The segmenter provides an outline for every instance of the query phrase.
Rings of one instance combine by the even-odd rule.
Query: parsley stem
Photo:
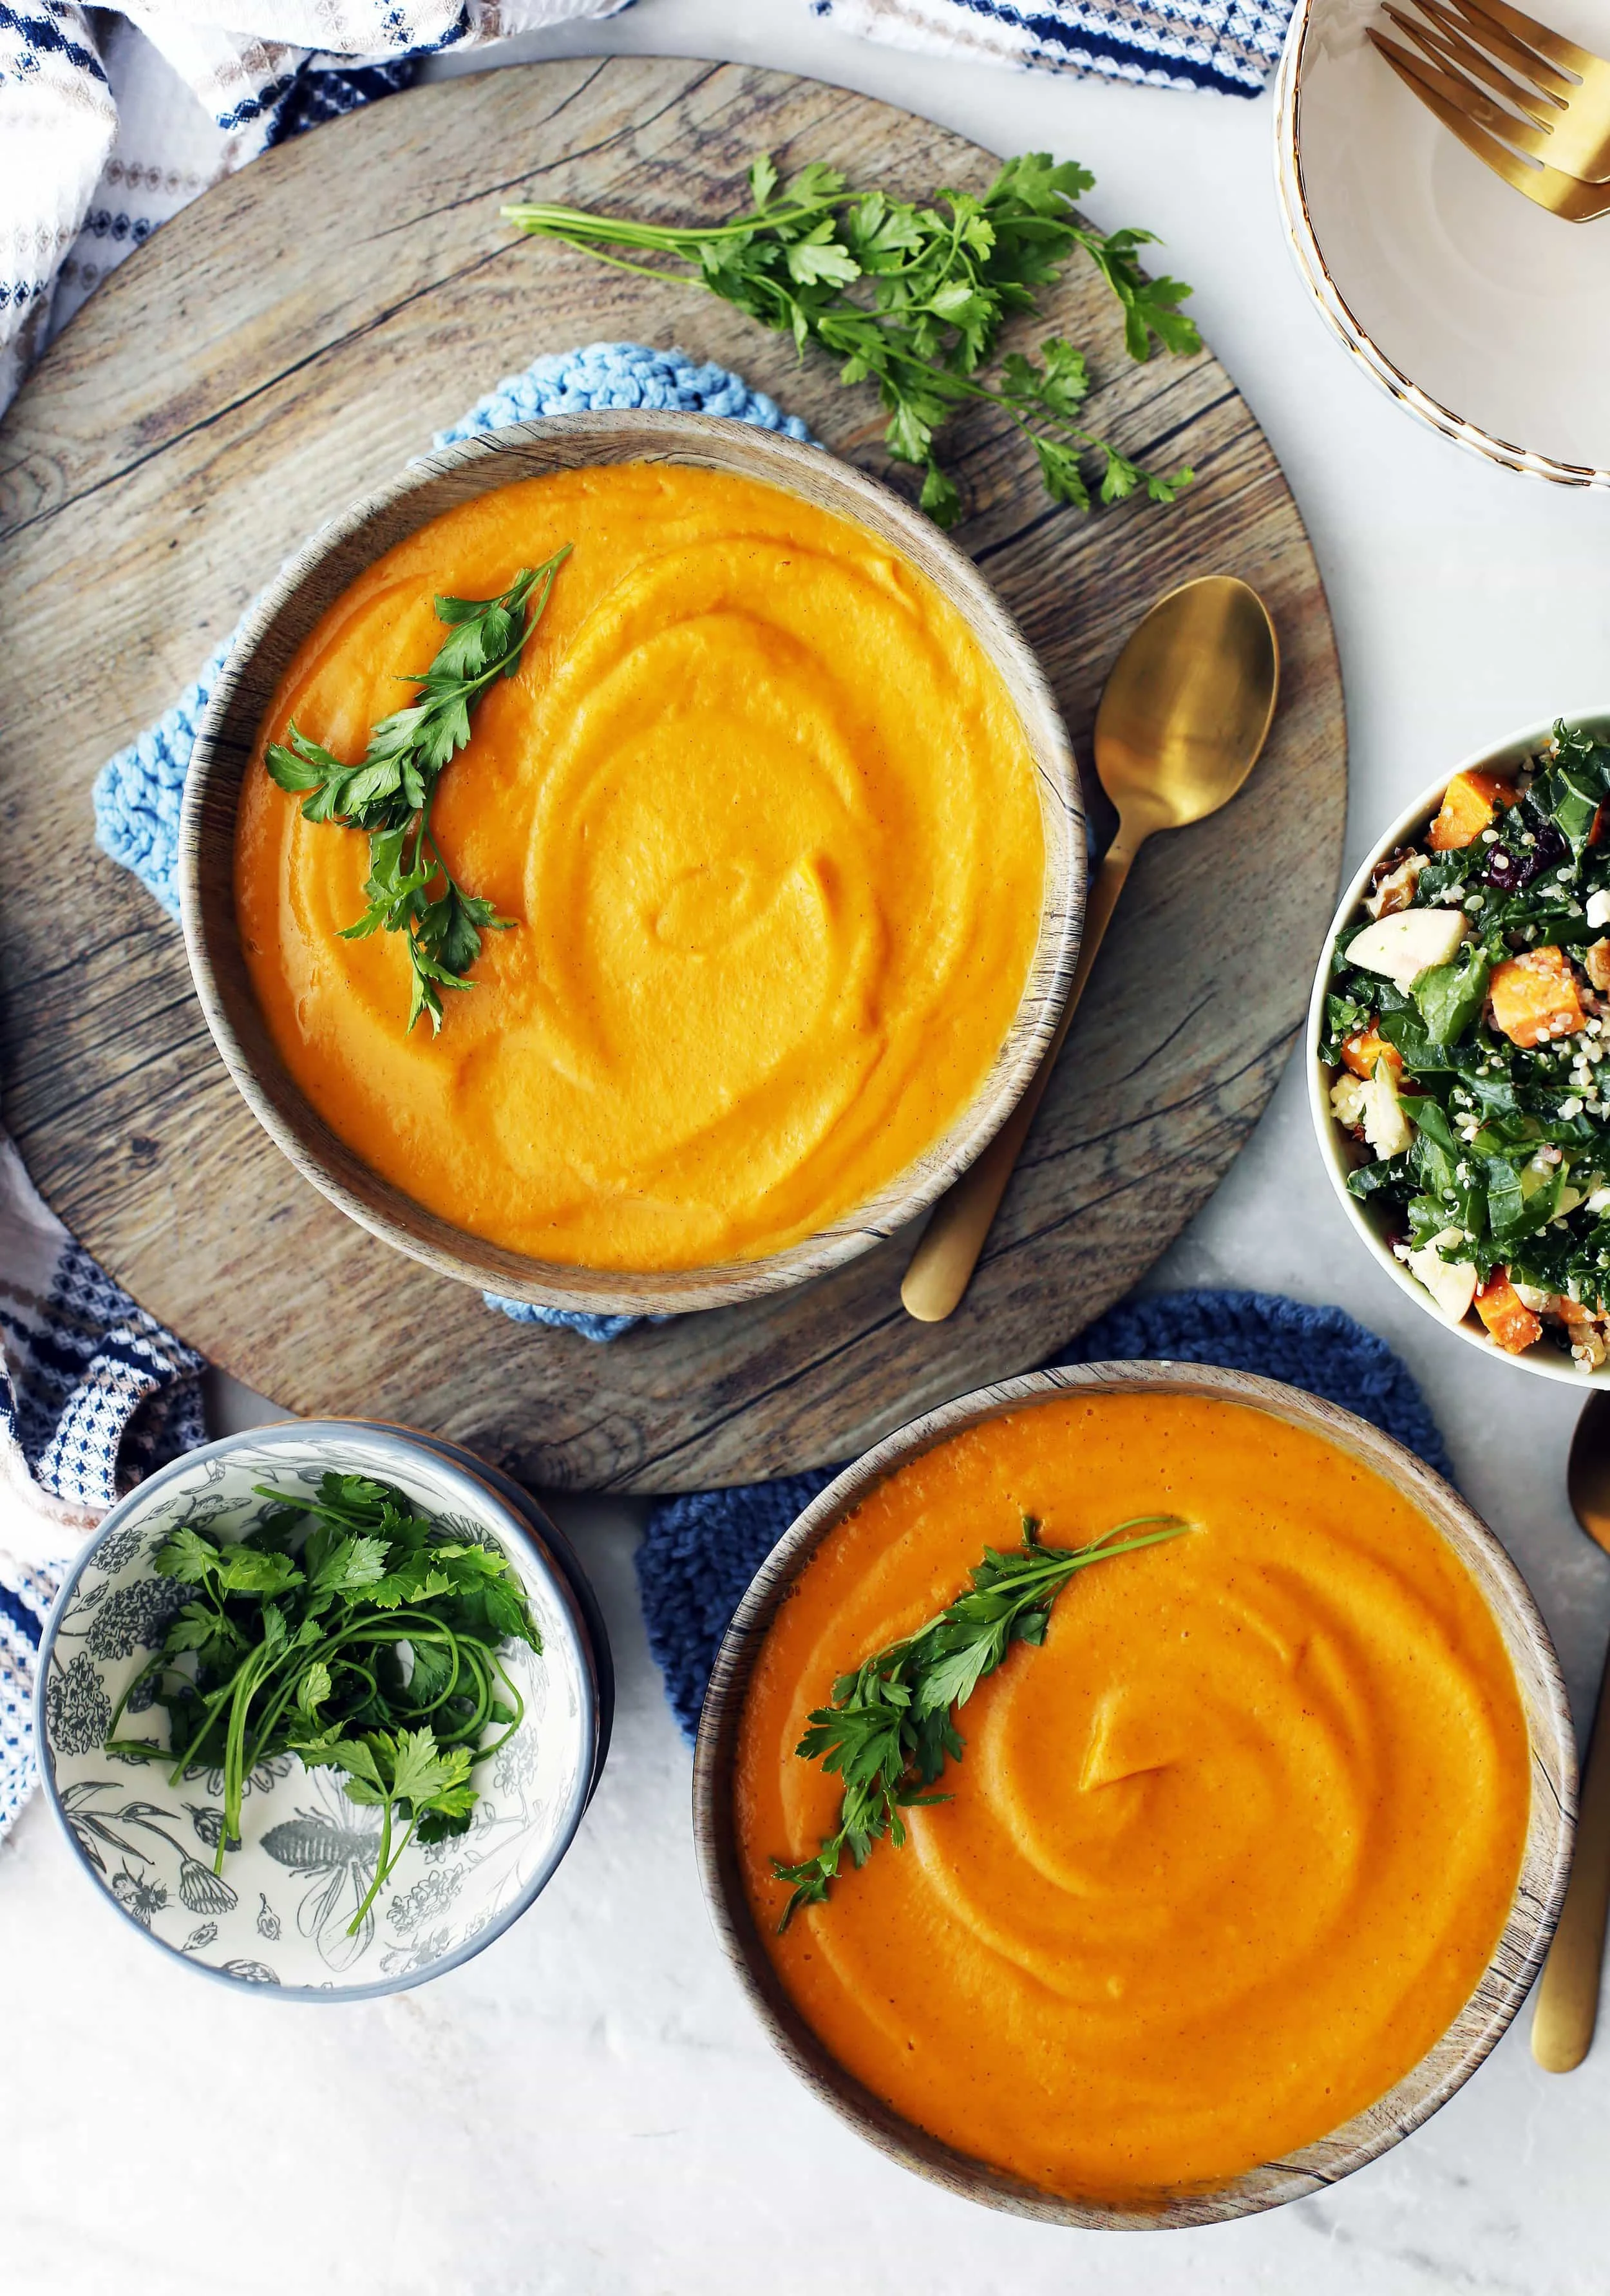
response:
[[[239,1844],[245,1774],[243,1763],[246,1717],[259,1677],[266,1669],[269,1646],[265,1641],[247,1658],[236,1676],[226,1735],[224,1771],[224,1816],[215,1856],[214,1871],[221,1876],[226,1849]]]
[[[392,1825],[393,1798],[387,1794],[382,1804],[382,1832],[377,1853],[375,1872],[368,1889],[348,1928],[348,1937],[356,1935],[390,1870],[390,1852]]]
[[[243,1658],[235,1674],[205,1701],[201,1723],[187,1742],[170,1772],[168,1784],[177,1784],[197,1755],[204,1740],[208,1736],[218,1716],[226,1706],[248,1660]]]
[[[347,1931],[349,1937],[355,1935],[369,1911],[380,1890],[401,1859],[415,1834],[419,1820],[414,1818],[394,1852],[390,1851],[394,1801],[389,1797],[383,1804],[382,1827],[374,1877]]]
[[[538,203],[505,205],[499,217],[524,233],[571,240],[579,251],[592,252],[594,241],[677,255],[683,248],[733,239],[760,229],[775,229],[796,221],[809,220],[853,202],[858,194],[844,192],[792,207],[754,210],[716,226],[665,226],[635,223],[627,218],[604,217],[562,207]]]
[[[107,1742],[109,1747],[130,1701],[138,1688],[163,1670],[165,1664],[163,1654],[158,1651],[132,1678],[117,1702],[108,1727]]]

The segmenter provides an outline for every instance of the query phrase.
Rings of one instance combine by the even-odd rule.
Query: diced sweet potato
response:
[[[1433,850],[1444,851],[1466,848],[1494,821],[1499,808],[1516,804],[1519,793],[1513,783],[1491,773],[1468,772],[1456,775],[1446,788],[1441,809],[1430,827],[1428,841]]]
[[[1356,1076],[1367,1079],[1374,1077],[1377,1062],[1384,1059],[1395,1082],[1401,1079],[1403,1066],[1401,1058],[1396,1048],[1381,1037],[1373,1019],[1367,1028],[1344,1040],[1341,1047],[1343,1063]]]
[[[1510,1283],[1507,1270],[1496,1270],[1488,1282],[1477,1288],[1474,1302],[1479,1316],[1497,1344],[1507,1352],[1524,1353],[1540,1340],[1543,1330],[1540,1318],[1524,1305]]]
[[[1581,1030],[1586,1017],[1570,962],[1561,948],[1547,945],[1499,963],[1491,976],[1489,993],[1494,1022],[1518,1047],[1526,1048]]]

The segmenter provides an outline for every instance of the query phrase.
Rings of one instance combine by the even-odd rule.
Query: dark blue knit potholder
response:
[[[1306,1305],[1280,1296],[1244,1292],[1192,1290],[1120,1303],[1050,1360],[1056,1364],[1159,1358],[1207,1364],[1277,1379],[1341,1406],[1383,1429],[1451,1480],[1451,1469],[1441,1434],[1409,1369],[1384,1342],[1335,1307]],[[792,1521],[840,1470],[829,1467],[763,1483],[676,1497],[655,1507],[636,1561],[651,1651],[663,1675],[668,1699],[686,1736],[693,1736],[719,1641],[754,1573]]]

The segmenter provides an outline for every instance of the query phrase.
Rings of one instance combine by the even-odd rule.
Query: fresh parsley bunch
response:
[[[1014,1643],[1043,1644],[1054,1601],[1075,1574],[1093,1564],[1180,1535],[1193,1527],[1178,1517],[1161,1515],[1129,1518],[1077,1550],[1041,1545],[1036,1519],[1023,1515],[1022,1546],[1007,1554],[989,1547],[970,1574],[970,1589],[911,1636],[880,1651],[834,1683],[831,1706],[813,1711],[796,1753],[844,1780],[840,1825],[812,1857],[793,1865],[773,1859],[774,1877],[793,1890],[777,1927],[781,1934],[801,1906],[826,1902],[846,1849],[858,1869],[880,1839],[903,1848],[907,1836],[901,1811],[945,1802],[953,1797],[931,1791],[949,1761],[960,1761],[965,1745],[953,1714],[970,1699],[981,1680],[1001,1665]]]
[[[1179,281],[1146,276],[1136,253],[1155,235],[1138,229],[1099,234],[1080,219],[1074,203],[1096,181],[1083,167],[1032,152],[1008,160],[983,197],[946,190],[931,208],[850,189],[839,170],[812,162],[783,184],[768,154],[756,159],[748,174],[752,206],[727,224],[710,227],[657,226],[551,205],[513,204],[501,213],[524,234],[546,236],[624,268],[667,275],[637,254],[673,258],[698,283],[769,327],[792,333],[801,354],[812,343],[841,359],[842,383],[875,382],[889,418],[884,439],[892,456],[923,468],[922,506],[942,526],[956,521],[960,496],[936,460],[935,434],[961,405],[980,400],[999,406],[1031,442],[1051,498],[1088,510],[1093,481],[1103,503],[1144,489],[1153,501],[1171,502],[1193,473],[1148,473],[1080,419],[1091,384],[1084,353],[1060,336],[1042,342],[1039,357],[1009,353],[992,384],[982,379],[1008,316],[1035,311],[1039,291],[1054,283],[1076,250],[1092,258],[1123,309],[1126,347],[1132,359],[1146,361],[1155,340],[1174,353],[1200,349],[1197,328],[1178,308],[1192,291]]]
[[[440,774],[471,739],[471,705],[499,676],[512,678],[571,547],[568,544],[542,566],[521,571],[508,589],[489,601],[437,596],[434,612],[451,631],[427,671],[415,677],[416,701],[374,726],[362,761],[349,767],[291,724],[288,744],[267,747],[267,768],[279,787],[303,797],[303,818],[370,832],[370,873],[364,887],[370,905],[342,937],[362,939],[382,930],[406,933],[413,982],[407,1029],[427,1012],[436,1031],[442,1019],[441,988],[465,989],[484,930],[509,931],[514,921],[497,915],[494,903],[464,891],[448,869],[429,824],[431,804]]]
[[[411,1839],[435,1841],[466,1829],[477,1795],[469,1774],[520,1727],[524,1702],[498,1654],[511,1638],[542,1650],[521,1587],[503,1554],[439,1529],[397,1488],[355,1475],[324,1474],[316,1497],[275,1506],[239,1543],[225,1543],[194,1526],[178,1528],[154,1557],[158,1574],[182,1582],[187,1596],[158,1651],[119,1701],[105,1742],[112,1753],[171,1764],[170,1783],[197,1766],[218,1767],[224,1778],[224,1811],[214,1867],[221,1874],[226,1849],[239,1845],[243,1784],[260,1763],[283,1752],[344,1773],[348,1798],[383,1811],[376,1876],[350,1927],[354,1933]],[[169,1748],[116,1735],[124,1713],[143,1685],[169,1718]],[[407,1828],[393,1848],[394,1820],[401,1814]],[[489,1725],[502,1734],[484,1748],[480,1742]],[[277,1502],[283,1494],[259,1486],[259,1495]]]

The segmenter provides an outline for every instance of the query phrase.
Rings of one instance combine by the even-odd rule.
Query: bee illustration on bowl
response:
[[[374,1881],[379,1853],[381,1812],[352,1803],[323,1769],[307,1776],[318,1807],[298,1808],[295,1816],[269,1828],[262,1837],[262,1848],[275,1861],[308,1883],[296,1914],[299,1931],[312,1941],[326,1966],[340,1972],[366,1954],[374,1936],[374,1912],[366,1913],[354,1935],[347,1933]]]

